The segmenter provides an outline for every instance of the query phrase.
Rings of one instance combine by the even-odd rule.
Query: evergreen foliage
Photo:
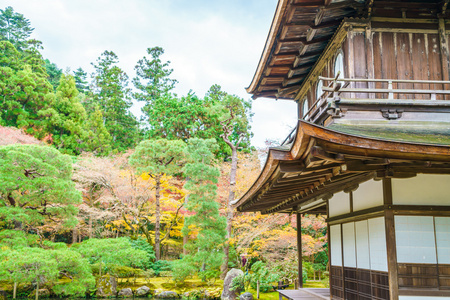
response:
[[[155,180],[155,236],[155,248],[156,260],[160,260],[161,248],[160,231],[161,213],[160,204],[162,179],[164,175],[174,175],[180,173],[184,162],[185,144],[182,140],[178,140],[157,139],[143,141],[136,147],[135,151],[131,156],[129,161],[130,165],[136,167],[139,174],[145,173]]]
[[[219,215],[219,205],[215,200],[216,196],[217,184],[220,173],[218,169],[215,165],[215,160],[213,152],[217,146],[215,140],[211,139],[207,140],[199,139],[189,139],[187,150],[189,154],[189,161],[184,168],[185,174],[188,178],[185,188],[189,190],[189,198],[186,205],[188,210],[196,214],[186,218],[182,233],[188,236],[196,233],[196,238],[189,241],[185,246],[189,253],[173,263],[174,279],[178,281],[183,281],[189,276],[196,274],[203,280],[207,280],[218,277],[223,257],[222,248],[225,241],[225,218]]]
[[[81,194],[76,188],[71,179],[72,173],[72,163],[69,157],[50,147],[33,145],[12,145],[10,146],[0,146],[0,217],[7,222],[14,222],[18,226],[24,225],[32,227],[47,223],[61,221],[67,226],[73,226],[77,222],[75,217],[78,211],[74,205],[81,203]]]
[[[60,80],[63,73],[61,69],[60,70],[56,64],[51,62],[49,59],[45,59],[45,65],[46,71],[48,75],[48,80],[51,84],[55,90],[56,90],[59,84],[60,84]]]
[[[10,5],[4,9],[0,9],[0,39],[12,43],[17,49],[22,50],[27,47],[27,40],[30,36],[34,28],[31,27],[29,20],[25,18],[22,14],[14,12],[14,10]]]
[[[102,111],[104,119],[104,123],[106,128],[110,134],[112,139],[112,147],[120,151],[126,150],[135,146],[139,138],[139,132],[138,123],[136,119],[129,110],[132,104],[130,97],[130,91],[128,87],[128,76],[122,69],[117,66],[118,58],[114,52],[110,51],[104,51],[94,65],[95,71],[93,75],[94,83],[93,100],[99,107]]]
[[[43,130],[52,136],[51,138],[56,147],[69,154],[80,154],[83,147],[83,139],[89,140],[83,137],[83,123],[86,118],[86,112],[79,100],[74,78],[70,75],[66,74],[62,74],[55,94],[49,94],[47,98],[49,99],[49,108],[39,111],[39,115],[45,120]]]

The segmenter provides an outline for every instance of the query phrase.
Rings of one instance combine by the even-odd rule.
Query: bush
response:
[[[273,270],[269,270],[265,264],[261,260],[252,265],[251,270],[254,273],[250,275],[250,283],[252,288],[255,289],[257,288],[257,281],[261,282],[260,283],[260,291],[265,292],[269,291],[272,287],[272,283],[280,280],[280,275]]]
[[[172,271],[172,267],[171,262],[164,260],[160,260],[151,264],[150,268],[155,272],[153,273],[157,276],[162,276],[161,273],[162,272]]]

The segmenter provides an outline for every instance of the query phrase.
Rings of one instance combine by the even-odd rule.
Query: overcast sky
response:
[[[10,6],[30,20],[34,29],[33,37],[43,42],[43,55],[63,69],[69,68],[73,70],[81,67],[90,73],[92,69],[90,63],[95,61],[104,50],[114,51],[119,57],[120,65],[132,79],[135,75],[133,67],[139,59],[146,54],[146,48],[158,46],[165,48],[165,53],[162,59],[170,61],[174,71],[171,77],[179,81],[175,91],[182,96],[191,90],[202,98],[212,84],[220,84],[225,91],[247,99],[251,97],[244,90],[251,82],[263,49],[278,0],[108,0],[0,0],[0,9]],[[252,102],[254,115],[252,124],[254,135],[253,144],[258,147],[263,145],[266,138],[284,140],[290,130],[296,123],[296,105],[290,101],[263,99],[258,99]],[[139,106],[132,108],[136,115],[139,111]]]

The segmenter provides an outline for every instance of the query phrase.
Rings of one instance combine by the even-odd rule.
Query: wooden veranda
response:
[[[323,299],[329,300],[330,298],[330,290],[327,288],[300,288],[302,289],[288,290],[278,290],[279,296],[279,300],[283,300],[283,298],[290,300],[325,300]]]

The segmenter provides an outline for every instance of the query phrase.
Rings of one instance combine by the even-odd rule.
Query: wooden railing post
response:
[[[393,84],[391,80],[389,80],[388,83],[388,89],[391,90],[393,89]],[[393,92],[389,92],[388,99],[394,99]]]

